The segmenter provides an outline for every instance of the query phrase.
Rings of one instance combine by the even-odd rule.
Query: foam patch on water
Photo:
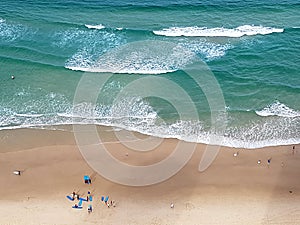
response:
[[[195,37],[230,37],[234,38],[241,37],[245,35],[249,36],[256,35],[261,34],[259,35],[264,35],[274,33],[282,33],[285,29],[260,26],[250,25],[245,25],[235,28],[228,28],[218,27],[214,28],[200,27],[195,26],[191,27],[173,27],[167,28],[160,30],[153,31],[154,34],[158,35],[174,37],[182,36]]]
[[[198,55],[206,61],[210,61],[224,56],[228,50],[232,49],[234,47],[230,44],[226,43],[225,44],[209,42],[205,40],[196,41],[192,41],[186,40],[188,41],[180,41],[180,45],[190,50],[196,54]]]
[[[268,116],[272,116],[289,117],[300,117],[300,112],[290,108],[284,104],[279,102],[280,101],[277,101],[271,104],[272,105],[267,106],[261,110],[257,111],[255,111],[257,115],[265,117]]]
[[[208,128],[202,121],[184,121],[180,120],[170,123],[163,121],[151,106],[145,101],[137,97],[130,98],[126,97],[114,105],[95,105],[87,103],[83,103],[73,106],[70,105],[65,111],[59,109],[56,114],[46,114],[35,116],[37,114],[16,114],[10,109],[1,109],[0,129],[13,129],[27,127],[32,127],[50,125],[73,124],[91,124],[117,127],[125,130],[134,131],[153,136],[165,138],[174,138],[190,142],[210,144],[215,133]],[[241,127],[227,127],[221,142],[213,143],[225,146],[240,148],[258,148],[268,146],[273,146],[300,143],[300,121],[299,117],[266,117],[260,121],[251,121]]]
[[[241,127],[228,127],[225,134],[224,145],[230,147],[255,148],[259,148],[267,146],[274,146],[292,144],[296,144],[300,143],[300,121],[299,117],[266,117],[262,120],[258,121],[249,121],[249,123],[244,125]]]
[[[125,43],[126,41],[122,34],[117,35],[113,33],[102,30],[96,30],[94,29],[82,30],[78,28],[76,29],[71,29],[66,31],[60,32],[55,34],[55,39],[58,39],[52,44],[62,47],[73,48],[73,46],[77,46],[77,51],[66,61],[65,66],[66,68],[74,70],[88,71],[87,68],[91,68],[96,63],[100,56],[109,50],[118,46]]]
[[[77,56],[77,54],[70,60],[66,63],[66,68],[73,70],[78,70],[92,72],[104,72],[121,73],[144,74],[158,74],[176,71],[177,70],[183,67],[191,61],[195,57],[195,53],[180,45],[174,46],[164,42],[143,41],[121,46],[119,48],[115,48],[101,56],[97,61],[86,51],[80,52]]]
[[[23,36],[28,32],[28,28],[22,25],[18,24],[14,24],[6,23],[8,22],[4,19],[0,18],[0,41],[2,40],[6,42],[11,42],[22,37]]]
[[[136,46],[128,49],[122,55],[118,54],[122,49],[122,47],[114,49],[107,53],[97,58],[97,54],[93,54],[89,49],[83,48],[73,55],[72,58],[67,61],[65,67],[72,70],[76,70],[88,72],[108,72],[117,73],[140,74],[161,74],[171,72],[173,72],[182,68],[193,60],[197,54],[200,58],[206,61],[210,61],[224,56],[228,50],[233,48],[232,44],[224,43],[226,44],[209,42],[205,40],[194,41],[188,40],[179,40],[176,47],[171,49],[166,49],[167,43],[163,44],[158,42],[150,44],[147,40],[143,43],[136,45],[140,47],[138,50]]]
[[[86,25],[84,26],[90,29],[95,29],[100,30],[105,28],[105,26],[101,24],[95,25],[84,24]]]
[[[106,50],[110,48],[118,46],[120,43],[124,43],[122,40],[123,37],[110,32],[103,30],[74,28],[66,30],[57,32],[54,35],[54,40],[52,44],[56,46],[63,47],[73,47],[74,45],[79,49],[87,48],[90,51],[101,51],[102,53]],[[102,52],[101,49],[105,49]]]

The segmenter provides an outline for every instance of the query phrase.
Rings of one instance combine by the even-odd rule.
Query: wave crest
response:
[[[101,24],[95,25],[84,24],[86,25],[84,26],[90,29],[98,29],[98,30],[106,28],[105,27],[105,26]]]
[[[274,116],[287,117],[291,117],[291,118],[300,116],[300,112],[290,108],[284,104],[279,102],[280,101],[277,101],[271,104],[272,105],[267,106],[261,110],[257,111],[255,111],[257,115],[265,117],[268,116]]]
[[[217,28],[197,27],[198,26],[190,27],[174,27],[166,28],[161,30],[153,31],[153,33],[157,35],[168,36],[178,37],[179,36],[202,37],[231,37],[235,38],[244,36],[245,35],[249,36],[256,35],[260,34],[263,35],[274,33],[280,33],[284,31],[284,29],[278,28],[267,27],[250,25],[245,25],[235,28],[226,28],[220,27],[222,28],[216,27]]]
[[[90,59],[89,54],[81,54],[73,60],[68,62],[65,67],[72,70],[79,70],[89,72],[105,72],[118,73],[141,74],[161,74],[175,71],[183,67],[195,57],[195,53],[179,44],[177,45],[164,42],[154,41],[142,41],[125,45],[115,48],[101,56],[97,61]]]

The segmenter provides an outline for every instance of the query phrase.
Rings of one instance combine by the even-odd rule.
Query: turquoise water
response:
[[[249,148],[300,143],[300,1],[222,1],[218,0],[206,1],[125,1],[81,1],[77,0],[59,1],[20,1],[12,0],[0,2],[0,129],[13,129],[24,127],[78,123],[99,124],[117,127],[163,137],[173,137],[189,141],[209,143],[209,137],[217,128],[212,129],[210,102],[202,89],[198,86],[185,69],[192,63],[200,60],[206,63],[219,85],[225,104],[218,114],[226,112],[227,116],[222,118],[226,127],[221,133],[224,138],[222,145]],[[87,76],[92,80],[106,75],[110,76],[106,83],[95,104],[90,103],[87,98],[74,103],[75,94],[82,78]],[[176,84],[173,88],[151,83],[142,84],[135,93],[126,89],[136,81],[146,79],[166,79]],[[90,82],[85,94],[90,96],[96,83]],[[141,89],[152,89],[154,93],[147,96],[141,96]],[[172,103],[173,97],[184,110],[182,114]],[[188,106],[191,101],[198,112],[196,118]],[[161,90],[166,94],[166,99],[155,97]],[[180,87],[189,97],[179,94],[175,87]]]

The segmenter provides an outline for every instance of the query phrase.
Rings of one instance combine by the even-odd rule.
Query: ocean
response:
[[[189,0],[157,1],[115,0],[50,0],[0,1],[0,130],[27,127],[49,129],[54,129],[55,125],[72,124],[96,124],[134,131],[159,137],[176,138],[182,140],[208,144],[212,135],[222,136],[221,145],[233,147],[254,148],[300,143],[300,0],[279,1],[239,0],[224,1],[218,0],[203,1]]]

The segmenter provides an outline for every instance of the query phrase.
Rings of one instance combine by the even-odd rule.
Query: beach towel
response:
[[[93,197],[91,196],[89,196],[89,201],[93,201]]]
[[[82,200],[80,200],[77,206],[73,205],[75,206],[72,206],[72,208],[77,209],[82,209],[83,208],[82,205]]]
[[[105,201],[106,203],[108,201],[109,197],[110,196],[106,196]]]
[[[69,196],[65,196],[71,201],[74,201],[74,197],[73,199],[72,197],[68,195]]]
[[[86,201],[88,200],[85,198],[80,197],[79,200]]]
[[[101,201],[104,201],[104,196],[102,196],[101,199]]]

